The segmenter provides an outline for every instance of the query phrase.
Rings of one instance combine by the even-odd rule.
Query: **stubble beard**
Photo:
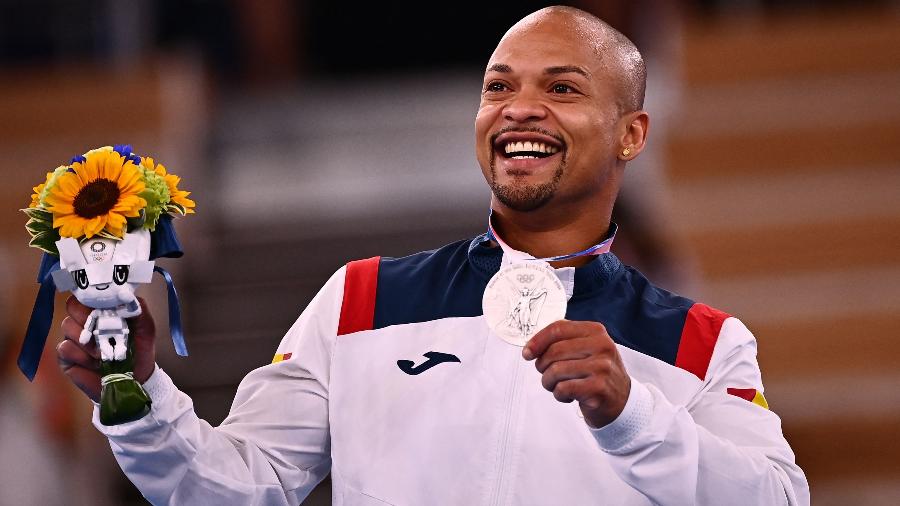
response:
[[[505,206],[518,212],[529,212],[539,209],[552,199],[558,187],[565,169],[566,163],[565,152],[550,181],[537,185],[524,183],[524,178],[513,175],[512,182],[505,184],[498,184],[495,161],[496,154],[492,152],[490,163],[490,172],[491,176],[490,185],[492,191],[496,198]]]

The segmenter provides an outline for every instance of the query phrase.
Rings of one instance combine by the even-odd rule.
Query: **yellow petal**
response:
[[[54,228],[59,228],[60,237],[69,237],[78,238],[84,235],[84,225],[87,221],[82,218],[75,215],[70,215],[54,219]]]
[[[126,218],[121,214],[113,212],[108,214],[108,219],[106,229],[115,235],[119,236],[123,236],[124,229],[127,223]]]
[[[74,214],[73,202],[72,199],[65,196],[56,195],[52,190],[45,198],[45,202],[48,207],[48,209],[56,213],[65,214]]]
[[[67,173],[60,177],[57,182],[51,190],[51,194],[64,196],[72,201],[78,193],[85,185],[80,182],[80,177],[76,174]]]
[[[73,164],[73,168],[75,172],[75,176],[79,187],[82,187],[99,178],[95,164],[91,164],[86,162],[79,164]],[[67,173],[66,176],[72,173]]]
[[[125,158],[118,153],[113,151],[105,153],[106,156],[101,160],[105,170],[105,177],[110,180],[116,180],[121,172],[122,167],[126,163]]]
[[[121,175],[121,176],[117,181],[117,185],[121,193],[139,193],[145,189],[145,184],[142,179],[140,172],[136,169],[130,171],[126,168]]]
[[[180,195],[172,198],[173,202],[182,206],[186,209],[186,214],[190,214],[192,208],[196,207],[195,202]]]
[[[107,219],[107,215],[103,214],[90,219],[87,221],[84,227],[85,237],[90,238],[100,232],[106,225]]]
[[[134,217],[139,215],[140,210],[146,206],[146,200],[135,195],[130,195],[121,199],[110,212],[117,212],[129,217]]]
[[[81,219],[77,216],[72,214],[58,215],[54,212],[53,219],[53,227],[56,228],[64,225],[76,219]]]
[[[74,162],[64,174],[60,176],[60,180],[64,177],[70,174],[74,174],[80,186],[86,184],[87,180],[82,178],[81,173],[88,171],[81,162]]]
[[[56,214],[65,215],[73,215],[75,214],[73,206],[71,204],[63,202],[64,203],[52,203],[49,196],[46,200],[47,208],[50,211]]]

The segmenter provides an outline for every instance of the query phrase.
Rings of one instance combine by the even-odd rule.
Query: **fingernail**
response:
[[[523,350],[522,355],[525,360],[531,360],[535,357],[534,356],[532,352],[529,347],[524,347]]]

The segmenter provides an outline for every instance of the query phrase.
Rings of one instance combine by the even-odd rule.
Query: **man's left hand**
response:
[[[553,394],[560,402],[578,401],[582,412],[589,425],[596,428],[603,427],[617,418],[624,408],[630,392],[631,380],[625,369],[615,344],[602,324],[595,322],[560,320],[551,324],[533,336],[523,349],[523,357],[527,360],[536,359],[535,366],[542,375],[542,386]]]

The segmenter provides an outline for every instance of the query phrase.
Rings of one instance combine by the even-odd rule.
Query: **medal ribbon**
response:
[[[616,235],[618,226],[611,221],[608,237],[599,243],[581,251],[567,254],[541,258],[536,258],[529,254],[517,251],[504,242],[496,233],[493,228],[490,216],[489,217],[488,230],[487,234],[489,239],[496,241],[501,247],[505,255],[517,257],[516,260],[537,261],[552,262],[566,260],[583,256],[587,256],[591,255],[595,256],[607,253],[609,252]]]

